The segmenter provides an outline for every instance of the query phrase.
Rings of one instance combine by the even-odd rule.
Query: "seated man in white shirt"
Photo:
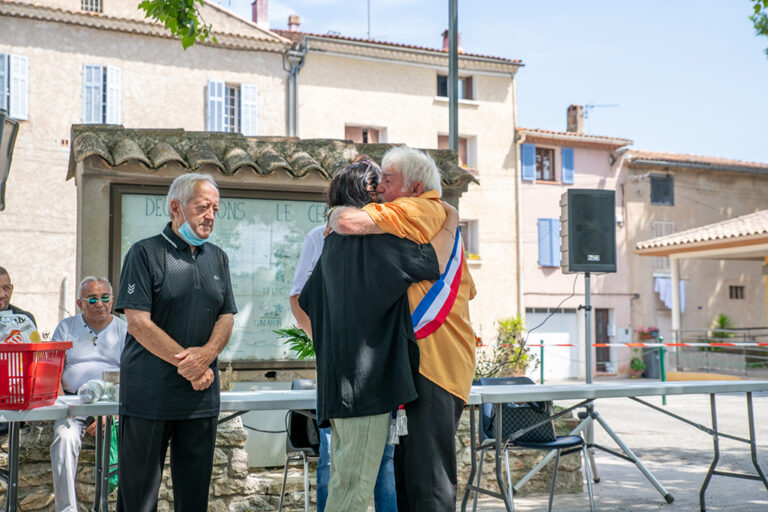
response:
[[[107,279],[90,276],[80,282],[77,304],[82,313],[62,320],[55,330],[52,339],[56,341],[71,341],[73,345],[66,355],[59,394],[76,394],[80,386],[92,379],[101,379],[103,369],[119,367],[121,355],[126,339],[127,325],[125,321],[112,315],[113,294],[111,285]],[[54,422],[54,440],[51,446],[51,455],[56,511],[61,512],[77,512],[75,478],[83,433],[95,435],[96,422],[86,427],[86,418],[70,417]]]

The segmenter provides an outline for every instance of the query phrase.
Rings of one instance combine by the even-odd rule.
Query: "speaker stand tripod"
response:
[[[672,503],[675,499],[654,476],[611,428],[595,409],[594,405],[591,400],[585,405],[585,412],[578,414],[583,420],[571,433],[576,434],[585,430],[586,437],[587,451],[594,481],[596,483],[600,481],[598,470],[595,460],[594,453],[595,448],[633,463],[657,490],[668,503]],[[585,310],[585,342],[586,364],[586,384],[593,384],[592,366],[591,317],[592,308],[591,303],[591,272],[585,272],[585,304],[577,308]],[[616,443],[621,449],[622,453],[594,443],[594,424],[595,420]],[[542,466],[555,455],[551,453],[539,464]],[[519,481],[518,485],[522,485]]]

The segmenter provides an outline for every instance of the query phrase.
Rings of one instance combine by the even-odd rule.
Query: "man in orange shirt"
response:
[[[420,357],[419,374],[416,384],[419,398],[405,406],[408,424],[408,435],[401,438],[395,452],[395,473],[399,512],[455,510],[457,478],[455,436],[463,406],[468,399],[475,366],[475,341],[469,318],[468,301],[475,296],[475,288],[464,257],[460,252],[458,259],[454,295],[445,304],[447,315],[431,333],[422,332],[418,340]],[[426,243],[442,229],[446,214],[440,202],[441,187],[439,170],[430,156],[418,150],[402,146],[389,149],[382,161],[384,176],[377,190],[381,204],[372,203],[361,209],[340,208],[333,211],[329,220],[330,227],[339,234],[369,234],[388,233],[420,243]],[[412,314],[434,283],[425,281],[411,285],[407,292]]]

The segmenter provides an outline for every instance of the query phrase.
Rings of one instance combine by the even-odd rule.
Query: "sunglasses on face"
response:
[[[89,296],[82,299],[87,301],[88,303],[92,305],[96,304],[99,300],[104,303],[109,303],[112,299],[111,295],[107,294],[104,294],[99,297],[94,295]]]

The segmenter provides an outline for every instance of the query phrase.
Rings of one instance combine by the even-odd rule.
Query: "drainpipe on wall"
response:
[[[523,267],[522,220],[521,189],[522,185],[521,172],[521,163],[520,146],[523,142],[524,138],[518,141],[517,136],[513,137],[516,155],[515,160],[515,211],[516,221],[515,225],[516,239],[515,245],[516,259],[517,302],[517,313],[521,318],[525,318],[525,312],[523,282]],[[516,104],[516,90],[513,82],[513,121],[516,132],[517,127]]]
[[[288,136],[298,137],[298,77],[300,69],[303,67],[309,47],[309,43],[306,39],[304,44],[299,43],[287,51],[283,55],[283,64],[284,70],[288,71],[287,90],[287,116]]]

